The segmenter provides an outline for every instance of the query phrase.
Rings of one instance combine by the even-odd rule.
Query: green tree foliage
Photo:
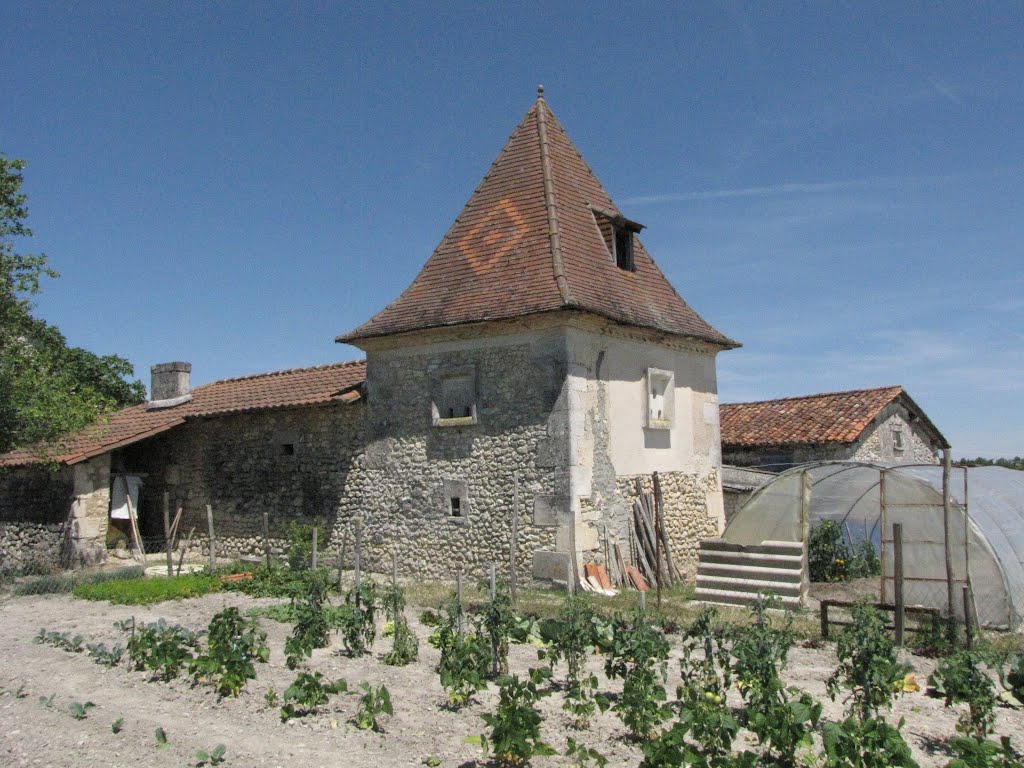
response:
[[[22,191],[24,161],[8,158],[0,152],[0,452],[22,445],[51,440],[86,426],[104,413],[144,400],[145,391],[141,381],[124,379],[133,374],[133,367],[126,359],[116,356],[98,356],[84,349],[68,346],[66,340],[57,328],[32,315],[29,297],[39,292],[42,277],[56,277],[57,273],[48,266],[45,254],[23,254],[16,250],[15,239],[33,236],[27,225],[26,195]]]
[[[998,466],[1011,469],[1020,470],[1024,470],[1024,457],[1018,456],[1011,458],[998,458],[994,460],[981,457],[970,459],[964,458],[958,461],[958,464],[964,466]]]

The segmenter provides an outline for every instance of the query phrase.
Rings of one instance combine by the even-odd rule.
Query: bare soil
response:
[[[465,739],[485,730],[480,715],[493,710],[498,696],[493,686],[462,711],[448,711],[435,669],[439,653],[425,642],[429,632],[409,610],[412,626],[421,638],[419,662],[401,669],[384,665],[379,658],[390,646],[390,639],[378,639],[372,656],[351,660],[334,647],[316,651],[307,666],[331,679],[343,676],[353,688],[361,681],[387,685],[394,702],[395,716],[383,718],[384,734],[361,731],[349,722],[358,704],[354,696],[338,695],[318,714],[282,724],[277,707],[268,707],[264,696],[271,687],[281,695],[296,675],[285,667],[282,647],[291,627],[271,620],[262,620],[271,648],[271,663],[257,666],[257,676],[236,699],[219,700],[212,689],[182,678],[168,684],[149,681],[146,673],[101,666],[87,656],[32,642],[39,629],[70,631],[110,646],[125,639],[113,622],[135,616],[138,621],[166,620],[202,630],[214,613],[231,604],[243,609],[281,601],[252,599],[236,593],[218,593],[201,598],[143,607],[114,606],[61,596],[3,598],[0,602],[0,690],[0,766],[106,766],[110,768],[195,765],[195,751],[225,744],[227,766],[415,766],[434,755],[445,766],[475,765],[482,751]],[[544,738],[556,749],[565,750],[568,735],[606,754],[611,766],[637,766],[642,758],[639,748],[626,740],[623,726],[611,712],[598,716],[588,731],[580,733],[568,729],[560,692],[543,700]],[[896,705],[891,720],[906,719],[904,733],[922,766],[943,766],[949,760],[943,740],[954,733],[956,713],[921,692],[904,696]],[[829,702],[824,682],[837,664],[832,647],[814,649],[797,646],[792,650],[786,678],[825,703],[825,718],[840,719],[843,702]],[[997,732],[1018,737],[1024,732],[1024,715],[1020,710],[1000,709]],[[513,673],[538,664],[534,647],[513,645],[509,658]],[[96,704],[84,720],[74,720],[67,708],[71,702]],[[935,662],[912,657],[922,687]],[[608,691],[619,686],[604,680],[601,658],[591,658],[590,665]],[[569,765],[566,757],[537,758],[537,766]],[[154,733],[159,726],[166,731],[170,746],[159,750]],[[678,670],[670,667],[669,692],[678,684]],[[123,730],[114,735],[110,724],[124,717]],[[39,698],[54,695],[52,707],[41,706]]]

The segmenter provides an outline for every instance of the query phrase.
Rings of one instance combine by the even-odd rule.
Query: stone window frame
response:
[[[644,412],[644,427],[653,430],[668,430],[673,428],[675,417],[675,392],[674,371],[650,367],[645,371],[643,404]],[[655,394],[653,390],[657,382],[664,385],[663,393],[664,401],[662,410],[660,414],[661,418],[654,417],[653,408]]]
[[[299,436],[297,432],[289,430],[280,430],[274,432],[272,439],[275,445],[277,457],[282,460],[287,461],[294,459],[298,453],[299,441]]]
[[[479,423],[478,396],[476,366],[471,364],[442,366],[433,371],[431,386],[431,426],[442,428],[471,426]],[[442,411],[446,402],[452,398],[451,390],[457,386],[468,389],[468,402],[461,407],[470,409],[469,415],[444,416]]]
[[[904,436],[904,431],[902,425],[896,424],[893,425],[891,430],[892,436],[892,441],[894,454],[903,454],[906,449],[906,442]]]
[[[465,480],[460,480],[448,478],[443,478],[441,482],[441,499],[442,503],[441,510],[444,516],[450,523],[458,525],[465,525],[469,523],[471,508],[468,484]],[[453,515],[453,502],[457,502],[459,513]]]

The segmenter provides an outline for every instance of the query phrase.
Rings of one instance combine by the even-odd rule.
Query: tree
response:
[[[124,378],[134,374],[130,361],[117,356],[98,356],[84,349],[68,346],[65,338],[57,328],[32,315],[31,296],[39,292],[42,278],[59,276],[48,265],[45,254],[24,254],[16,251],[15,238],[31,238],[32,232],[27,226],[26,196],[22,191],[24,161],[8,158],[0,152],[0,453],[18,446],[44,441],[52,441],[89,424],[105,413],[143,400],[146,393],[141,382]]]

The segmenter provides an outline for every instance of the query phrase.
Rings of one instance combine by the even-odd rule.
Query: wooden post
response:
[[[800,605],[806,605],[809,594],[809,556],[810,516],[811,487],[809,474],[805,469],[801,474],[800,523],[800,531],[802,546],[800,601]]]
[[[188,534],[186,540],[180,552],[176,571],[176,575],[180,575],[181,573],[183,562],[187,552],[190,547],[192,538],[196,528],[193,525]]]
[[[513,603],[515,602],[517,594],[517,547],[518,527],[520,511],[519,502],[519,478],[518,471],[513,471],[513,506],[511,526],[510,553],[510,592]]]
[[[642,591],[639,591],[639,607],[641,612],[645,612],[646,608],[646,592]]]
[[[391,572],[392,580],[392,588],[397,590],[397,583],[398,565],[397,552],[393,551],[391,555],[392,565],[392,574]]]
[[[318,566],[318,526],[314,524],[312,531],[311,564],[311,569],[316,570]]]
[[[456,596],[457,628],[458,634],[462,635],[462,572],[460,567],[456,574]]]
[[[165,491],[163,494],[163,518],[165,541],[167,572],[168,577],[172,577],[174,564],[173,561],[173,553],[171,543],[171,534],[169,504],[169,492]]]
[[[493,604],[496,598],[496,566],[493,562],[489,568],[489,590],[490,600]]]
[[[974,637],[975,631],[975,624],[971,609],[971,602],[970,589],[966,584],[962,588],[962,597],[966,639],[966,645],[969,651],[973,646]]]
[[[211,505],[207,504],[206,508],[208,527],[209,551],[209,564],[211,569],[215,568],[216,562],[216,553],[213,515]]]
[[[339,594],[343,593],[342,587],[343,585],[343,569],[348,535],[346,531],[342,539],[338,560],[338,569],[337,586]]]
[[[902,647],[904,640],[905,606],[904,595],[903,546],[902,523],[895,523],[892,527],[894,554],[894,592],[895,614],[894,620],[895,628],[895,644]]]
[[[820,603],[819,613],[820,611],[820,632],[823,640],[827,640],[829,636],[828,601],[823,599]]]
[[[662,604],[661,600],[662,594],[662,589],[661,538],[659,534],[660,530],[661,504],[661,491],[658,473],[654,471],[653,476],[654,498],[654,522],[655,558],[656,602],[657,610],[660,614]]]
[[[265,559],[267,568],[270,569],[271,565],[271,552],[269,534],[269,514],[265,509],[262,514],[263,534],[263,542]]]
[[[356,596],[356,602],[358,606],[358,594],[361,584],[361,567],[362,545],[362,519],[358,517],[354,520],[355,526],[355,542],[354,565],[354,588]]]
[[[943,500],[943,528],[945,569],[947,584],[947,602],[951,636],[954,625],[955,588],[953,566],[953,557],[951,536],[952,516],[952,505],[950,483],[951,464],[952,460],[950,449],[946,448],[943,452],[942,486]]]
[[[568,594],[575,594],[575,580],[573,572],[572,555],[570,552],[567,561],[567,569],[566,573],[567,589]]]

